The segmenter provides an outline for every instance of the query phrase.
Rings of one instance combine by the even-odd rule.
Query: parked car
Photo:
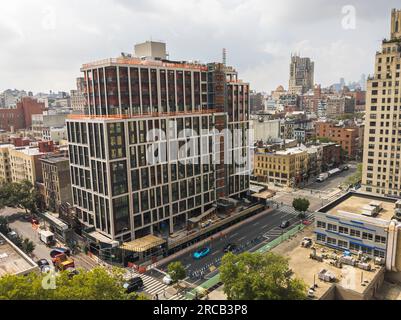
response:
[[[131,293],[139,290],[143,288],[144,286],[142,278],[138,277],[133,277],[135,278],[132,278],[126,282],[125,282],[123,286],[127,293]]]
[[[284,229],[290,226],[290,222],[291,221],[285,220],[281,222],[280,227],[280,228]]]
[[[40,269],[41,268],[44,266],[48,266],[51,264],[47,261],[49,260],[43,259],[41,259],[36,262]]]
[[[227,245],[226,245],[223,250],[225,254],[226,253],[231,252],[236,251],[234,250],[238,247],[237,246],[236,244],[231,244],[231,243]]]
[[[193,258],[196,259],[200,259],[206,256],[210,253],[210,248],[206,247],[201,249],[200,249],[194,252],[196,253],[193,254]]]
[[[170,275],[167,274],[162,280],[163,284],[169,285],[172,284],[173,281]]]
[[[62,248],[62,247],[59,248],[55,247],[54,249],[53,247],[50,253],[50,257],[53,258],[58,255],[61,254],[66,254],[68,256],[72,255],[71,254],[71,253],[70,249],[66,248]]]
[[[41,273],[47,273],[51,272],[53,268],[49,265],[45,265],[40,268]]]
[[[52,269],[48,260],[46,259],[41,259],[36,262],[39,267],[40,271],[43,273],[47,273],[51,271]]]

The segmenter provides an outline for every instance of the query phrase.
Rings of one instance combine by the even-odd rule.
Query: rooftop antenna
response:
[[[226,48],[223,48],[222,55],[222,61],[223,65],[226,65],[227,53],[227,52]]]

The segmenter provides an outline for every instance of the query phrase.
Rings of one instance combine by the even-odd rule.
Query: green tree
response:
[[[37,209],[36,205],[39,197],[38,193],[31,182],[26,180],[20,182],[4,183],[0,185],[0,208],[6,207],[19,207],[24,208],[26,212],[30,211],[35,213]]]
[[[362,178],[362,167],[363,167],[362,163],[358,163],[357,168],[357,170],[355,174],[347,178],[346,182],[345,183],[346,185],[351,186],[355,185],[361,182]]]
[[[220,278],[224,285],[224,291],[229,300],[300,300],[306,298],[306,286],[303,281],[294,277],[289,267],[287,259],[279,255],[270,252],[265,254],[245,252],[239,255],[235,255],[231,253],[226,254],[222,260],[222,264],[220,268]]]
[[[332,140],[326,137],[317,137],[317,141],[321,142],[322,143],[328,143],[333,142]]]
[[[183,265],[180,261],[176,261],[178,262],[173,262],[168,265],[168,273],[173,281],[174,282],[176,282],[180,280],[185,279],[186,275],[186,273],[185,269]]]
[[[26,253],[29,255],[34,251],[36,246],[35,246],[34,242],[33,242],[27,238],[26,238],[22,241],[21,245],[21,249]]]
[[[305,213],[308,209],[310,205],[310,203],[308,199],[302,198],[295,198],[292,204],[294,209],[299,212],[299,216],[302,217],[306,216],[305,215]]]
[[[38,194],[36,190],[30,181],[26,180],[16,184],[16,191],[18,195],[18,205],[24,209],[25,209],[26,213],[29,211],[34,212],[36,212],[37,207],[36,206],[38,199]]]
[[[57,273],[57,275],[52,278],[51,274],[43,274],[31,273],[25,276],[6,275],[0,278],[0,300],[113,300],[146,299],[144,296],[135,294],[127,294],[123,286],[124,280],[123,278],[124,270],[117,268],[110,270],[100,267],[88,271],[84,270],[79,270],[79,274],[72,277],[66,271]],[[56,281],[52,287],[52,280]]]
[[[0,233],[5,234],[3,235],[7,235],[8,231],[9,233],[10,231],[8,220],[6,217],[0,216]]]

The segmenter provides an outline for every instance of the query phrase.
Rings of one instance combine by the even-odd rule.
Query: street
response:
[[[298,214],[292,207],[283,206],[278,209],[274,209],[272,212],[265,214],[261,213],[250,221],[244,221],[244,224],[240,227],[228,232],[221,238],[214,240],[206,245],[210,249],[210,253],[206,256],[200,259],[194,259],[193,254],[196,249],[188,253],[184,253],[175,257],[174,261],[181,261],[186,269],[188,277],[186,280],[194,284],[200,284],[208,274],[213,272],[219,265],[224,254],[224,248],[229,244],[233,244],[237,245],[241,252],[248,251],[252,251],[273,240],[288,231],[279,227],[283,220],[289,220],[290,224],[289,228],[296,223],[300,221]],[[164,263],[157,268],[166,273],[168,263]],[[198,249],[202,247],[202,243],[198,245]]]
[[[323,182],[318,182],[314,181],[309,184],[304,188],[289,192],[278,190],[276,195],[273,199],[279,203],[287,204],[287,205],[291,206],[294,199],[299,197],[306,198],[310,201],[310,206],[309,211],[315,211],[330,202],[341,196],[345,192],[338,187],[349,177],[356,173],[356,165],[352,164],[353,165],[349,165],[349,170],[344,171],[335,176],[329,178]]]

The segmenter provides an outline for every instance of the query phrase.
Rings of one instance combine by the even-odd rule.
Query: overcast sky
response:
[[[399,0],[231,0],[30,0],[0,1],[0,91],[10,88],[47,92],[51,90],[69,91],[74,88],[75,78],[80,75],[80,66],[85,62],[117,56],[122,52],[132,52],[134,43],[151,39],[166,41],[171,59],[200,60],[204,62],[221,61],[222,47],[227,48],[227,63],[236,67],[242,79],[250,82],[253,89],[260,91],[269,91],[281,84],[287,89],[290,52],[299,52],[303,56],[310,56],[315,62],[315,81],[325,86],[338,82],[340,77],[345,77],[346,81],[358,81],[362,73],[372,73],[375,53],[380,47],[381,40],[389,36],[391,7],[401,8]],[[354,10],[348,6],[354,6],[356,21],[352,19]]]

